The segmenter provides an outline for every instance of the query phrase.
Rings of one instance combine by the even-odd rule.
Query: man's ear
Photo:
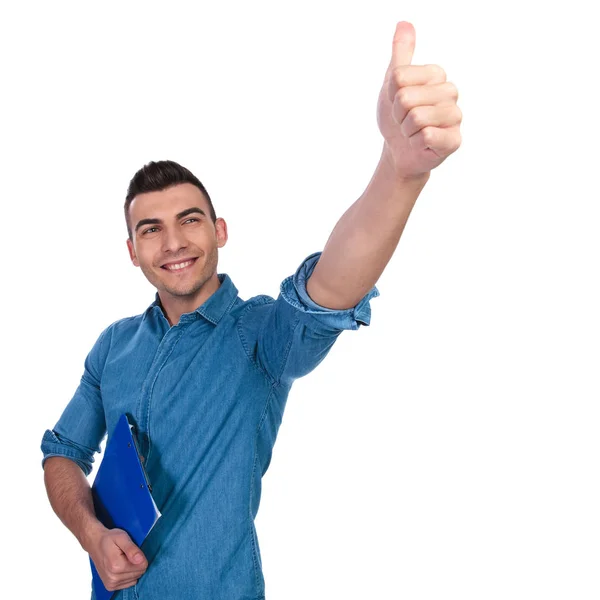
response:
[[[217,240],[217,247],[221,248],[225,245],[228,239],[227,224],[223,218],[217,218],[215,225],[216,234]]]
[[[135,267],[140,267],[139,262],[137,258],[133,244],[131,239],[127,239],[127,247],[129,252],[130,258]]]

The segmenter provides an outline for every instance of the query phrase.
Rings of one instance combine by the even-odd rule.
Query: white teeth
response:
[[[186,267],[193,263],[193,259],[185,262],[171,265],[165,265],[165,267],[169,270],[178,270]]]

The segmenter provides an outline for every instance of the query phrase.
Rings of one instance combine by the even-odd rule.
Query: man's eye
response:
[[[189,218],[184,221],[184,223],[192,222],[196,222],[200,219],[194,218]]]
[[[146,229],[143,233],[144,235],[148,233],[152,233],[154,231],[158,231],[158,228],[154,227],[153,227]]]

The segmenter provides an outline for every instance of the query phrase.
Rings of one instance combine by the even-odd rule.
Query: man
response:
[[[391,59],[379,97],[377,119],[384,141],[380,162],[366,190],[337,223],[322,253],[312,253],[282,285],[278,299],[260,295],[243,302],[228,274],[217,274],[218,249],[227,243],[227,223],[216,215],[207,190],[188,170],[172,162],[149,163],[131,179],[125,205],[130,259],[157,289],[156,300],[143,314],[118,321],[103,331],[86,360],[80,385],[53,430],[46,430],[42,443],[46,487],[52,507],[92,558],[108,590],[121,590],[116,598],[148,600],[178,598],[253,600],[264,598],[265,588],[254,522],[259,505],[262,475],[266,472],[292,382],[313,370],[325,358],[341,331],[370,324],[370,300],[380,294],[374,285],[392,256],[412,208],[433,169],[460,146],[461,113],[456,104],[457,92],[438,65],[411,66],[415,40],[414,27],[403,21],[396,26]],[[100,443],[124,412],[130,415],[138,429],[143,457],[162,516],[140,550],[122,530],[108,530],[96,519],[87,478]]]

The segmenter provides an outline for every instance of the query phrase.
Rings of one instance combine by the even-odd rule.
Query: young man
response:
[[[380,294],[374,285],[392,256],[412,208],[432,170],[459,147],[461,114],[456,104],[457,92],[438,65],[411,66],[415,35],[412,25],[405,22],[397,24],[391,60],[379,98],[377,118],[384,141],[380,162],[365,192],[340,219],[323,250],[307,257],[292,275],[283,281],[278,299],[262,295],[243,302],[228,274],[217,274],[218,250],[227,243],[227,223],[216,215],[208,192],[190,171],[170,161],[147,164],[131,180],[125,204],[130,259],[157,289],[156,299],[143,314],[118,321],[103,331],[88,356],[80,385],[53,430],[46,430],[42,443],[45,479],[51,506],[92,558],[107,588],[123,599],[205,598],[235,600],[264,599],[265,588],[254,522],[259,505],[262,475],[266,472],[292,382],[312,371],[324,358],[341,332],[370,324],[370,300]],[[140,550],[122,530],[108,530],[96,519],[87,478],[100,443],[124,412],[135,421],[141,444],[141,452],[162,516]]]

